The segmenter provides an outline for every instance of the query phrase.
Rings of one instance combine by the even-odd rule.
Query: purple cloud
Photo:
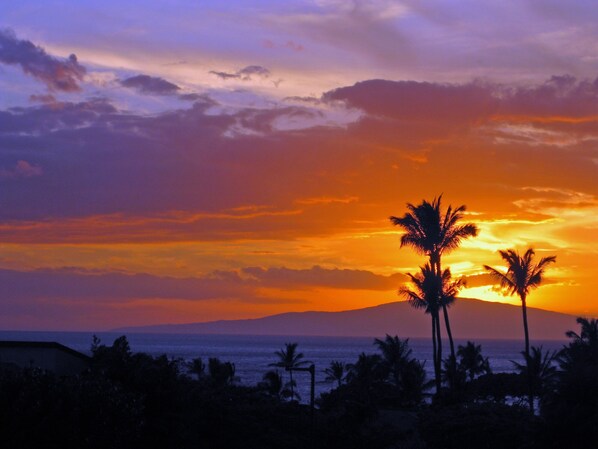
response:
[[[382,276],[368,271],[358,270],[326,269],[315,265],[312,269],[299,270],[283,267],[266,269],[253,267],[241,269],[242,273],[250,276],[240,277],[236,271],[216,271],[205,276],[198,277],[178,278],[139,273],[106,272],[69,267],[57,269],[40,269],[29,271],[20,271],[0,268],[0,281],[6,296],[14,300],[28,300],[48,298],[73,299],[104,299],[114,301],[127,301],[137,299],[171,299],[194,300],[227,299],[263,301],[258,290],[265,288],[282,288],[307,289],[315,287],[324,287],[344,289],[393,290],[407,278],[403,275]]]
[[[82,90],[77,82],[82,80],[86,72],[86,68],[79,64],[76,56],[72,53],[65,61],[47,54],[44,49],[27,40],[19,40],[11,29],[0,30],[0,63],[20,66],[23,71],[46,84],[49,90],[53,91],[74,92]]]
[[[137,89],[139,92],[152,95],[171,95],[177,93],[180,89],[180,87],[159,77],[154,77],[146,75],[137,75],[121,81],[120,84],[125,87],[130,88]]]
[[[242,269],[243,273],[249,275],[266,286],[288,288],[296,288],[300,289],[314,287],[320,287],[346,289],[375,290],[393,290],[408,279],[404,274],[395,274],[388,276],[380,275],[365,270],[343,269],[328,269],[318,266],[314,266],[309,269],[292,269],[284,267],[274,268],[249,267]]]

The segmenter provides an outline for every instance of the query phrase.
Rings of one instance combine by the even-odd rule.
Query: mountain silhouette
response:
[[[393,302],[367,308],[336,312],[326,312],[316,311],[284,313],[255,319],[227,320],[181,324],[163,324],[146,326],[118,328],[113,331],[132,333],[185,333],[208,334],[258,335],[278,335],[347,336],[361,336],[374,337],[386,334],[398,335],[404,338],[428,338],[431,331],[430,317],[418,310],[413,309],[407,302]],[[521,307],[514,305],[461,298],[450,310],[452,325],[455,339],[516,339],[523,338]],[[576,328],[575,316],[528,307],[528,318],[532,340],[552,340],[565,339],[565,331]]]

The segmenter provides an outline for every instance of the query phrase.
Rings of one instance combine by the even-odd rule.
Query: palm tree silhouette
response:
[[[328,369],[327,367],[324,371],[327,376],[325,380],[329,382],[336,382],[338,387],[341,386],[346,374],[347,368],[343,362],[337,361],[332,361]]]
[[[533,249],[529,248],[522,257],[515,249],[502,250],[498,252],[507,265],[507,271],[504,273],[488,265],[484,265],[485,269],[500,283],[501,287],[506,289],[510,295],[517,294],[521,300],[525,340],[525,351],[526,357],[530,357],[529,346],[530,348],[527,315],[527,310],[526,301],[531,289],[536,288],[540,285],[543,280],[543,276],[547,266],[556,261],[556,256],[543,257],[538,263],[534,263],[534,257],[535,253]]]
[[[361,401],[366,404],[370,404],[373,399],[372,395],[376,386],[382,384],[384,380],[383,368],[381,364],[381,357],[376,354],[367,354],[363,352],[358,356],[356,363],[347,365],[348,372],[346,378],[347,382],[356,390]]]
[[[297,352],[298,343],[285,343],[285,348],[275,352],[279,359],[279,361],[268,365],[271,366],[283,368],[289,372],[290,380],[289,385],[291,393],[291,399],[295,398],[294,388],[295,384],[293,378],[293,369],[306,365],[311,362],[303,360],[304,354],[300,352]]]
[[[442,304],[449,304],[453,302],[459,290],[464,284],[464,280],[451,281],[451,274],[449,269],[445,269],[440,276],[436,271],[429,263],[420,268],[420,273],[414,275],[407,273],[415,290],[404,286],[399,289],[399,294],[405,296],[411,306],[417,309],[424,309],[425,313],[431,315],[432,321],[433,360],[434,364],[436,387],[438,393],[441,387],[442,339],[441,341],[439,312]]]
[[[290,396],[290,390],[285,389],[283,384],[282,375],[276,370],[270,370],[265,373],[262,378],[262,382],[259,383],[258,386],[265,389],[269,395],[278,399],[285,397]]]
[[[598,319],[590,319],[579,317],[576,320],[577,323],[581,325],[581,330],[579,334],[571,330],[566,332],[566,336],[573,339],[573,344],[580,344],[589,346],[598,349]]]
[[[402,381],[402,376],[407,367],[412,359],[411,355],[412,351],[409,347],[408,343],[409,339],[402,340],[396,336],[391,336],[387,334],[384,340],[376,338],[373,344],[377,345],[382,355],[382,363],[388,373],[389,377],[396,387],[400,388]]]
[[[531,353],[527,354],[524,352],[520,353],[524,356],[524,363],[512,362],[517,370],[528,379],[530,388],[528,393],[529,397],[530,410],[534,414],[534,398],[542,395],[548,384],[554,381],[557,375],[557,370],[554,364],[556,356],[556,352],[543,352],[541,347],[531,347]]]
[[[457,354],[459,358],[459,365],[467,374],[470,380],[472,382],[476,375],[490,372],[490,368],[488,358],[484,358],[482,354],[481,345],[476,345],[474,342],[468,341],[465,346],[461,345],[458,347]]]
[[[428,256],[430,265],[438,276],[442,277],[441,256],[459,247],[462,241],[470,237],[474,237],[479,233],[476,225],[472,223],[461,225],[457,224],[463,217],[466,207],[462,205],[454,209],[449,205],[445,213],[442,213],[441,206],[442,194],[431,202],[424,200],[419,205],[407,204],[408,213],[401,217],[390,216],[390,221],[401,228],[406,232],[401,237],[401,247],[410,246],[418,253]],[[452,356],[455,357],[455,349],[447,310],[448,304],[441,304]]]

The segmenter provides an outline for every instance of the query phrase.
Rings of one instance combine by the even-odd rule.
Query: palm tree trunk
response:
[[[453,338],[448,315],[448,310],[446,304],[442,304],[443,313],[444,317],[445,325],[447,333],[449,340],[451,354],[452,358],[456,360],[456,356],[455,351]],[[440,277],[442,276],[441,260],[439,254],[435,259],[436,274]],[[432,257],[430,260],[432,261]]]
[[[456,358],[453,337],[452,338],[452,333],[449,321],[448,312],[447,308],[445,304],[442,304],[443,313],[444,315],[445,325],[447,333],[449,340],[451,355],[452,358],[456,360]]]
[[[289,369],[290,380],[291,396],[291,401],[295,400],[294,399],[294,389],[293,378],[292,374],[293,370],[291,369]]]
[[[533,382],[530,364],[530,351],[529,332],[527,318],[526,295],[521,295],[522,308],[523,322],[524,326],[525,344],[526,363],[528,364],[527,371],[528,379],[528,399],[531,413],[534,414],[534,401],[533,386]]]
[[[442,357],[442,346],[441,333],[440,318],[438,312],[436,312],[436,324],[437,346],[437,352],[436,367],[438,375],[437,385],[440,385],[440,380]]]
[[[437,395],[440,390],[441,386],[440,381],[440,374],[438,369],[437,360],[437,350],[436,327],[436,319],[434,313],[432,313],[432,332],[433,354],[433,362],[435,378],[436,390]]]
[[[527,317],[526,299],[526,295],[521,295],[522,306],[523,322],[524,326],[525,344],[525,353],[528,358],[530,357],[529,348],[530,348],[529,335]]]

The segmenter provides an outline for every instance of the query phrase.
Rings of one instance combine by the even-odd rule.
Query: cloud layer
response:
[[[234,51],[221,48],[222,36],[189,51],[187,45],[155,46],[155,52],[143,53],[168,19],[150,34],[134,27],[106,42],[124,42],[122,55],[99,44],[68,47],[57,41],[41,41],[44,48],[11,31],[0,32],[0,61],[8,79],[0,84],[9,99],[0,112],[0,277],[7,293],[3,311],[6,327],[13,319],[58,327],[61,312],[83,326],[82,316],[94,316],[96,326],[116,315],[144,325],[162,318],[173,321],[255,316],[287,310],[354,308],[394,300],[406,272],[415,272],[424,260],[398,245],[398,234],[386,217],[403,213],[406,203],[440,195],[454,205],[466,204],[482,233],[446,259],[456,275],[470,278],[469,295],[501,300],[481,271],[482,264],[498,265],[496,249],[534,245],[539,253],[559,255],[548,284],[530,298],[544,308],[598,314],[592,295],[598,285],[589,267],[597,265],[598,78],[568,63],[561,72],[546,64],[543,76],[496,80],[468,77],[440,77],[440,70],[407,78],[397,68],[427,67],[436,52],[422,51],[415,25],[442,32],[430,40],[441,42],[447,30],[464,26],[459,14],[440,15],[425,3],[366,3],[320,2],[309,11],[287,8],[276,17],[259,15],[265,31]],[[85,68],[75,59],[56,56],[74,51],[81,55]],[[506,49],[488,48],[488,57],[505,56]],[[510,61],[513,73],[526,64],[518,57]],[[240,27],[253,27],[258,20],[249,14]],[[454,58],[462,62],[472,50],[466,47]],[[481,40],[488,43],[498,30],[488,30]],[[455,73],[456,62],[445,62],[447,72]],[[275,88],[273,73],[286,80]],[[400,79],[385,76],[390,66]],[[563,304],[563,296],[579,298]]]

